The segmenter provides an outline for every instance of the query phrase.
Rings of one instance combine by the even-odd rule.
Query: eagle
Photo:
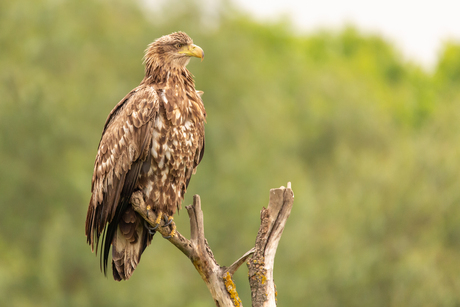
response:
[[[204,139],[204,125],[206,121],[206,113],[201,97],[202,92],[195,89],[194,78],[186,67],[192,57],[204,59],[204,52],[185,32],[176,32],[159,38],[147,46],[144,57],[145,75],[141,83],[124,97],[109,114],[104,126],[95,161],[91,187],[92,193],[88,208],[85,229],[88,245],[97,253],[101,236],[100,255],[101,268],[106,275],[110,248],[112,248],[112,264],[113,278],[118,281],[130,279],[140,260],[141,255],[152,239],[156,229],[163,220],[166,225],[173,223],[173,215],[179,210],[191,178],[203,156],[205,144]],[[133,209],[130,200],[133,193],[141,194],[148,208],[156,216],[157,227],[152,227]],[[174,226],[170,236],[175,234]]]

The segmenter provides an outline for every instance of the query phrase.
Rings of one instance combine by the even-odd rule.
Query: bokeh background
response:
[[[188,67],[196,77],[196,87],[205,92],[203,97],[208,115],[205,156],[190,184],[184,206],[191,203],[192,194],[201,194],[205,217],[206,235],[220,265],[229,265],[254,245],[261,209],[268,201],[268,190],[292,182],[296,200],[277,252],[275,271],[279,306],[460,306],[460,42],[445,42],[431,70],[404,56],[392,42],[353,26],[301,34],[286,17],[272,23],[253,19],[229,1],[168,1],[159,6],[146,2],[114,0],[3,0],[0,5],[0,306],[215,306],[206,287],[187,258],[160,236],[155,237],[129,282],[116,282],[100,273],[99,262],[86,243],[84,227],[94,160],[105,118],[116,103],[143,79],[142,55],[146,45],[158,37],[179,30],[187,32],[206,53],[205,61],[192,60]],[[246,269],[243,265],[233,278],[245,305],[251,304]],[[179,230],[188,237],[188,217],[184,209],[175,219]]]

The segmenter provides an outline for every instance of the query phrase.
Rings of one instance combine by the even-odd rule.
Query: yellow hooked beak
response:
[[[183,54],[188,56],[193,57],[201,58],[201,62],[204,58],[204,51],[198,46],[194,44],[189,45],[185,46],[177,53]]]

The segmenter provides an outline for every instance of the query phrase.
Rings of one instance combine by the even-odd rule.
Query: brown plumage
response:
[[[87,240],[93,251],[98,249],[99,241],[102,234],[101,253],[101,265],[106,273],[110,248],[112,244],[112,269],[115,280],[129,279],[137,265],[144,250],[154,237],[149,233],[141,216],[133,210],[129,200],[133,192],[141,191],[146,204],[150,205],[155,214],[164,214],[170,217],[179,209],[191,176],[200,162],[204,151],[204,125],[206,117],[205,109],[200,96],[202,92],[195,91],[193,76],[186,68],[191,56],[203,58],[204,54],[201,48],[193,44],[192,39],[183,32],[176,32],[158,39],[148,46],[144,55],[145,76],[141,83],[121,100],[110,113],[106,121],[97,153],[92,180],[92,194],[87,214],[86,225]]]

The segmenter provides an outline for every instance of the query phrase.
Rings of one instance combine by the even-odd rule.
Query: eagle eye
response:
[[[176,45],[177,48],[181,48],[183,45],[184,44],[178,43]]]

